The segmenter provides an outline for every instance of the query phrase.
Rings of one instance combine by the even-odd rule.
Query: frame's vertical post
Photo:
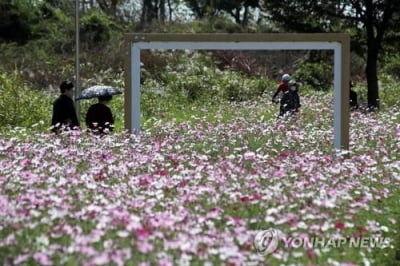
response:
[[[130,41],[131,40],[125,39],[125,47],[126,51],[125,60],[125,70],[124,74],[125,84],[124,101],[125,101],[124,105],[125,109],[124,121],[125,129],[130,130],[132,129],[131,119],[132,115],[132,106],[131,95],[132,91],[131,76],[131,63],[132,65],[131,56],[132,45]]]
[[[342,39],[338,47],[334,51],[334,123],[334,148],[337,150],[349,150],[349,92],[350,58],[350,40],[348,36]]]
[[[140,61],[140,53],[141,49],[136,45],[132,45],[131,59],[132,61],[131,70],[131,74],[132,78],[131,83],[132,90],[131,97],[132,108],[131,121],[131,129],[136,133],[140,133],[140,119],[141,115],[140,102],[140,68],[141,70]]]
[[[75,55],[75,108],[78,120],[79,122],[80,120],[80,102],[76,100],[80,94],[81,90],[80,85],[80,69],[79,52],[80,48],[79,46],[80,42],[79,38],[79,0],[76,0],[75,3],[75,50],[76,48]]]
[[[342,117],[343,117],[341,113],[343,104],[342,97],[342,73],[341,69],[342,55],[342,46],[339,42],[337,46],[334,50],[334,149],[341,150],[342,138],[342,130],[343,132],[342,123]]]
[[[342,127],[341,134],[341,147],[346,150],[349,150],[349,101],[350,65],[350,37],[351,36],[347,35],[343,37],[342,43],[341,66],[341,74],[342,78],[341,83],[341,129]]]

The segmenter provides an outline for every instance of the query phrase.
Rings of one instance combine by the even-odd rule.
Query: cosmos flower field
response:
[[[0,132],[0,263],[7,265],[288,265],[381,265],[394,260],[398,245],[399,222],[400,152],[400,111],[397,106],[375,114],[351,113],[350,151],[336,152],[332,150],[333,120],[331,97],[305,97],[302,110],[297,118],[276,120],[277,107],[264,100],[234,104],[223,104],[218,108],[198,107],[187,112],[193,114],[186,120],[155,118],[145,125],[140,136],[122,132],[103,137],[90,135],[86,132],[68,132],[57,136],[38,130],[16,129]],[[272,254],[261,254],[254,248],[254,238],[258,231],[275,228],[292,237],[323,237],[380,236],[390,238],[390,245],[385,248],[291,248],[281,246]]]

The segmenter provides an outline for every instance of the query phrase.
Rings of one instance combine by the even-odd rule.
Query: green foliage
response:
[[[82,16],[81,21],[81,36],[82,40],[91,43],[99,43],[109,41],[111,38],[113,31],[112,29],[114,26],[112,22],[108,16],[95,9],[94,9]]]
[[[399,88],[400,84],[398,80],[395,79],[390,75],[383,73],[379,75],[379,88],[380,108],[384,110],[393,106],[399,103]],[[352,89],[357,92],[358,100],[360,106],[367,106],[367,97],[368,91],[367,84],[364,80],[360,82],[356,83]]]
[[[160,53],[155,53],[152,57],[146,56],[148,58],[158,58],[160,61],[169,63],[162,69],[155,69],[150,65],[145,65],[142,69],[142,73],[145,78],[141,87],[141,107],[144,120],[154,117],[165,117],[172,113],[177,114],[187,112],[188,106],[207,105],[219,105],[224,102],[231,101],[237,102],[242,101],[251,100],[262,95],[265,91],[276,86],[275,82],[271,82],[263,77],[256,76],[252,77],[227,69],[223,71],[219,70],[210,54],[194,52],[188,53],[175,52],[170,54]]]
[[[165,61],[169,62],[165,70],[161,73],[155,74],[147,73],[148,78],[143,85],[143,94],[149,93],[153,96],[158,95],[164,97],[176,97],[189,103],[196,101],[209,102],[217,103],[222,100],[235,101],[240,101],[249,100],[255,97],[262,95],[265,90],[270,87],[270,83],[264,78],[258,76],[250,77],[228,69],[222,71],[218,69],[212,57],[206,53],[195,53],[186,54],[182,53],[175,53],[171,56],[171,62],[166,55]],[[159,79],[150,78],[158,75]],[[146,73],[146,67],[143,71]]]
[[[164,77],[165,84],[169,86],[168,91],[175,92],[182,94],[187,100],[192,101],[201,99],[206,101],[220,96],[219,93],[217,81],[218,73],[215,67],[210,67],[203,65],[198,61],[190,59],[188,59],[185,68],[180,70],[182,70],[185,72],[177,72],[167,73]],[[169,80],[174,80],[177,82],[169,82]]]
[[[12,1],[0,1],[0,21],[3,23],[0,23],[0,40],[2,39],[8,42],[15,42],[21,45],[25,43],[33,38],[32,29],[31,29],[33,24],[37,23],[39,15],[38,11],[35,7],[30,1],[18,0]]]
[[[53,52],[57,54],[62,54],[62,55],[70,53],[73,49],[75,44],[75,30],[74,17],[70,16],[63,11],[57,8],[53,7],[49,4],[43,3],[41,7],[42,16],[42,20],[33,27],[34,34],[42,40],[47,40],[42,45],[42,49],[48,52]]]
[[[295,72],[293,75],[294,79],[299,82],[309,86],[313,89],[319,91],[326,91],[330,89],[332,85],[332,67],[330,64],[321,61],[317,63],[312,63],[305,61],[300,61]]]
[[[52,48],[47,49],[48,44],[45,40],[39,39],[40,40],[31,41],[23,46],[18,46],[13,43],[0,43],[0,47],[1,51],[0,56],[1,65],[7,72],[12,72],[16,69],[18,69],[21,80],[29,84],[34,88],[41,89],[51,88],[58,85],[63,79],[69,78],[74,74],[73,65],[71,58],[60,56],[50,49]]]
[[[53,7],[49,4],[45,2],[38,2],[36,6],[26,3],[21,5],[32,10],[31,12],[37,15],[34,21],[32,19],[28,21],[30,26],[29,30],[33,37],[25,44],[21,46],[14,43],[0,43],[0,47],[1,51],[0,56],[1,65],[6,71],[11,72],[15,69],[20,70],[20,76],[23,81],[29,83],[32,87],[41,89],[50,87],[53,84],[59,84],[60,80],[71,77],[72,72],[68,70],[68,64],[73,63],[71,55],[74,45],[74,28],[73,17],[67,15],[62,11]]]
[[[234,33],[239,33],[243,32],[243,29],[239,24],[235,23],[232,21],[225,18],[218,17],[216,18],[211,20],[207,20],[210,24],[210,26],[213,30],[217,32]]]
[[[244,101],[253,99],[258,96],[262,95],[266,89],[270,87],[271,83],[267,80],[263,78],[259,77],[247,77],[243,76],[239,73],[234,72],[230,71],[225,71],[223,76],[221,78],[220,84],[221,88],[224,93],[224,99],[232,101]]]
[[[228,19],[227,19],[223,17],[216,17],[208,19],[195,21],[191,23],[194,31],[196,32],[203,33],[201,32],[208,33],[240,33],[244,32],[244,28]]]
[[[393,77],[387,74],[383,73],[379,76],[380,84],[380,89],[379,93],[381,105],[383,107],[389,107],[399,103],[399,82],[396,80],[392,78]]]
[[[229,19],[222,17],[216,17],[205,20],[196,20],[186,23],[172,22],[167,24],[165,23],[161,23],[158,21],[153,21],[145,25],[145,27],[142,25],[136,29],[136,31],[156,33],[241,33],[246,31],[246,29]]]
[[[11,73],[4,72],[0,74],[0,92],[2,96],[0,99],[0,127],[11,126],[17,126],[30,127],[35,124],[39,123],[41,128],[49,127],[51,117],[51,98],[47,95],[40,91],[33,90],[25,85],[21,80],[17,72]]]
[[[37,38],[28,42],[22,46],[15,45],[14,43],[0,43],[0,48],[2,52],[0,56],[1,65],[9,72],[15,69],[21,70],[21,79],[28,82],[32,87],[40,89],[57,86],[63,79],[71,79],[74,75],[75,30],[74,23],[74,17],[69,15],[63,10],[56,8],[57,3],[50,4],[44,2],[39,5],[43,17],[36,23],[31,25],[32,31]],[[121,68],[124,61],[123,55],[120,50],[121,44],[121,34],[118,33],[118,29],[114,25],[106,16],[95,10],[82,16],[81,49],[81,79],[92,79],[94,75],[98,75],[103,70],[108,70],[112,67],[111,71]]]
[[[196,18],[203,19],[212,19],[223,14],[230,17],[232,19],[238,24],[244,25],[248,23],[250,19],[253,19],[253,13],[248,12],[249,8],[255,8],[259,7],[259,1],[255,0],[250,0],[243,1],[239,0],[231,1],[233,0],[211,1],[201,1],[185,0],[187,7],[190,8]],[[237,12],[240,10],[244,10],[244,12]]]
[[[389,56],[388,57],[385,61],[384,68],[384,72],[397,78],[398,79],[400,79],[400,55],[398,52],[397,54],[393,54]]]

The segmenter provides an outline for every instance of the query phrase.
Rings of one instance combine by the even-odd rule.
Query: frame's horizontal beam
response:
[[[138,42],[134,43],[134,46],[140,49],[175,50],[187,49],[190,50],[261,50],[328,50],[332,50],[340,47],[340,43],[336,42],[272,42],[268,43],[254,42],[211,42],[213,41],[205,42],[179,42],[175,41],[173,42]]]
[[[128,42],[155,42],[159,41],[166,42],[339,42],[344,42],[349,40],[349,35],[342,33],[304,33],[290,34],[284,33],[262,34],[212,34],[208,33],[198,34],[183,34],[145,33],[133,33],[131,34],[126,34],[124,39]]]

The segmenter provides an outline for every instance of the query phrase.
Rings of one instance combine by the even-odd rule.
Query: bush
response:
[[[104,14],[99,11],[94,9],[94,10],[82,16],[81,21],[81,35],[82,41],[85,41],[91,44],[99,43],[109,41],[112,35],[114,26],[112,22],[108,17],[108,16]]]
[[[75,45],[74,37],[74,28],[73,17],[69,17],[60,10],[51,7],[46,2],[38,4],[39,8],[25,4],[21,4],[25,9],[29,7],[33,10],[29,13],[38,14],[34,21],[30,20],[29,29],[32,36],[24,45],[18,45],[15,43],[0,43],[0,59],[1,65],[6,71],[11,72],[19,68],[22,81],[29,82],[29,86],[36,88],[48,88],[52,84],[59,84],[60,80],[66,77],[71,77],[72,72],[65,73],[65,67],[72,64],[73,65],[71,53]],[[10,32],[14,29],[8,29]]]
[[[222,71],[218,69],[210,53],[206,52],[202,53],[196,52],[187,53],[175,52],[172,54],[158,54],[158,58],[162,58],[166,65],[161,73],[153,73],[154,69],[148,68],[146,62],[143,71],[146,78],[143,83],[142,92],[143,106],[145,106],[146,114],[150,115],[169,108],[168,106],[162,107],[157,103],[158,99],[164,102],[172,101],[178,103],[192,103],[196,102],[209,103],[219,103],[226,100],[231,101],[245,101],[262,95],[265,90],[277,86],[263,77],[256,76],[250,77],[241,73],[227,69]],[[153,103],[156,105],[156,110],[150,110]]]
[[[223,91],[224,99],[231,101],[243,101],[250,100],[262,95],[265,91],[271,87],[271,83],[267,80],[263,78],[259,77],[247,77],[239,73],[231,71],[224,71],[223,74],[218,82],[221,90]]]
[[[2,23],[0,23],[0,39],[9,42],[17,42],[20,46],[24,44],[33,38],[32,29],[32,25],[37,21],[38,17],[38,12],[30,2],[19,0],[13,1],[0,1],[0,19]]]
[[[137,24],[134,30],[137,32],[165,33],[240,33],[246,30],[241,26],[231,20],[227,18],[221,17],[215,17],[209,19],[199,20],[195,20],[188,22],[184,22],[174,21],[167,23],[163,23],[159,21],[155,20],[150,23],[145,24],[141,23]]]
[[[399,103],[399,82],[392,78],[393,77],[387,74],[383,73],[379,75],[379,93],[381,105],[381,107],[390,107],[394,105]]]
[[[400,86],[399,82],[390,75],[382,73],[378,75],[379,81],[379,88],[380,108],[384,109],[389,108],[399,103],[398,96],[399,86]],[[368,96],[368,86],[366,81],[362,81],[355,84],[353,90],[357,92],[359,105],[363,106],[367,106]]]
[[[33,90],[27,87],[20,79],[17,71],[11,73],[4,72],[0,74],[0,85],[1,83],[0,92],[2,96],[0,99],[0,126],[4,127],[7,126],[16,126],[29,127],[42,121],[42,128],[46,128],[50,127],[51,114],[52,110],[52,101],[50,96],[45,94],[41,91]]]
[[[384,66],[384,72],[385,72],[390,75],[397,78],[398,79],[400,79],[400,54],[396,54],[387,58],[387,59]]]
[[[333,79],[332,70],[332,66],[329,64],[321,61],[317,63],[312,63],[305,61],[299,61],[297,69],[294,73],[293,76],[295,80],[305,85],[307,85],[313,89],[319,91],[325,91],[329,90],[332,86],[332,77]]]
[[[239,33],[243,32],[243,30],[241,26],[228,19],[222,17],[218,17],[209,21],[211,25],[211,26],[215,32],[230,33]]]

